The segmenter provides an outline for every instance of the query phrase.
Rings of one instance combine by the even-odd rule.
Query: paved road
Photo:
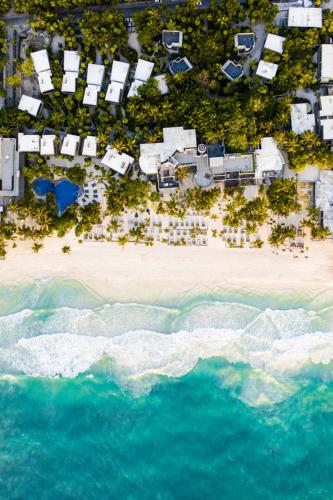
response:
[[[109,9],[116,9],[122,11],[125,17],[131,17],[136,12],[151,7],[155,8],[160,6],[160,4],[153,1],[140,1],[130,4],[126,3],[107,5],[88,6],[83,8],[67,9],[60,9],[56,11],[59,15],[73,14],[78,17],[86,11],[99,11]],[[11,12],[3,17],[7,24],[13,23],[15,25],[27,22],[31,15],[25,13],[21,14]],[[167,0],[162,3],[169,7],[174,7],[178,4],[185,4],[187,0]],[[207,8],[211,0],[202,0],[202,4],[201,7]]]

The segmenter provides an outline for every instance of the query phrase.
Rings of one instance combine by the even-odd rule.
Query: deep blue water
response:
[[[0,498],[13,499],[333,499],[333,372],[329,360],[332,349],[331,330],[332,316],[330,295],[294,297],[293,302],[284,295],[266,297],[250,292],[221,292],[220,296],[187,298],[166,305],[110,304],[78,283],[68,280],[41,283],[0,292],[2,311],[0,324]],[[227,337],[228,342],[220,342],[219,337]]]

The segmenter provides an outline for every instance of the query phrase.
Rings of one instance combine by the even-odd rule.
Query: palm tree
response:
[[[121,236],[118,237],[117,243],[123,248],[125,247],[125,246],[128,242],[129,241],[128,236],[126,233],[125,235]]]
[[[62,249],[61,249],[64,254],[70,254],[71,252],[71,247],[69,246],[63,246]]]
[[[41,243],[39,243],[35,242],[32,247],[32,251],[35,253],[37,253],[45,246]]]
[[[176,169],[176,176],[180,183],[184,183],[182,182],[188,177],[189,173],[188,168],[184,167],[185,166],[181,166]]]

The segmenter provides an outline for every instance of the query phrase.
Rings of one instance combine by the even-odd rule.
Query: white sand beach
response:
[[[9,248],[7,258],[0,262],[0,284],[19,283],[26,280],[54,277],[72,277],[82,281],[104,296],[111,299],[148,301],[151,297],[161,301],[173,295],[191,293],[207,288],[244,287],[259,289],[279,289],[320,290],[333,288],[333,242],[329,240],[324,242],[313,242],[306,254],[276,251],[267,245],[261,249],[240,248],[236,249],[224,248],[219,240],[212,239],[207,247],[177,247],[158,245],[151,247],[129,244],[123,249],[115,243],[103,242],[92,242],[79,244],[72,236],[62,238],[50,238],[45,241],[45,246],[37,255],[31,251],[31,242],[18,242],[16,248]],[[71,254],[63,254],[60,249],[65,245],[71,245]]]

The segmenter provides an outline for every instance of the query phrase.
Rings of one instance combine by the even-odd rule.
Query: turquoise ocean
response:
[[[80,282],[65,278],[45,280],[0,288],[0,499],[40,500],[85,499],[201,499],[333,499],[333,292],[257,292],[253,290],[208,290],[170,299],[164,304],[117,303],[108,301]]]

